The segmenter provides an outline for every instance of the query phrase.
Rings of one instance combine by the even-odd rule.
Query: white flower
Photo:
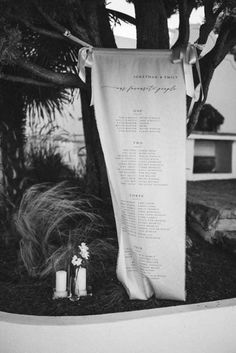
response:
[[[74,266],[78,266],[79,267],[82,263],[82,259],[77,257],[75,254],[72,259],[72,261],[71,261]]]
[[[89,258],[89,253],[88,252],[83,250],[83,251],[80,252],[81,255],[83,259],[84,259],[88,260]]]
[[[88,251],[89,249],[87,245],[85,244],[87,243],[82,242],[81,245],[79,245],[80,250],[84,250]]]
[[[79,244],[80,254],[83,259],[84,259],[88,260],[89,256],[89,251],[88,251],[89,249],[87,245],[83,242],[82,242],[80,246]]]
[[[72,262],[72,263],[74,266],[77,260],[78,259],[76,255],[74,255],[71,262]]]

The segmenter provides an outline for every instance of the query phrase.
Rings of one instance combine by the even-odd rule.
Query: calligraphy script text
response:
[[[132,86],[134,85],[128,86],[112,86],[104,85],[100,87],[103,88],[113,89],[122,92],[130,93],[136,91],[146,92],[151,93],[158,94],[156,93],[161,93],[165,94],[170,93],[174,91],[176,91],[176,85],[174,85],[170,87],[160,87],[152,85],[144,86]]]

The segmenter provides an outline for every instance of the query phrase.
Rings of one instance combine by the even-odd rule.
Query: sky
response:
[[[107,8],[110,8],[118,11],[123,12],[132,16],[135,17],[135,13],[133,4],[128,3],[124,0],[107,0]],[[123,23],[120,25],[116,25],[113,30],[114,30],[115,35],[125,37],[132,38],[136,38],[136,31],[135,26]],[[190,18],[190,23],[202,23],[204,19],[204,12],[203,8],[201,8],[197,10],[193,10],[192,14]],[[178,15],[173,15],[168,21],[169,28],[177,28],[178,26]]]

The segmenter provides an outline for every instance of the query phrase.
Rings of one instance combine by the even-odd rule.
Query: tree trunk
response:
[[[137,43],[137,48],[144,49],[169,49],[169,37],[167,21],[167,16],[166,11],[163,0],[137,0],[134,2],[136,17]]]
[[[90,105],[91,92],[83,90],[81,90],[81,96],[83,123],[85,139],[87,151],[87,161],[86,165],[87,177],[87,183],[89,191],[103,199],[109,200],[110,195],[104,158],[99,138],[93,109]],[[135,7],[137,19],[138,48],[149,48],[162,49],[169,48],[169,39],[166,13],[163,1],[149,0],[140,0],[135,3]],[[88,17],[91,30],[90,36],[94,41],[94,45],[112,48],[116,47],[114,36],[110,27],[108,16],[102,1],[89,0],[84,4],[87,17]],[[90,78],[87,72],[87,78],[88,86],[90,86]]]
[[[83,122],[84,133],[86,148],[86,182],[88,191],[93,194],[98,196],[104,200],[109,199],[110,197],[107,175],[104,157],[102,150],[99,136],[95,119],[94,108],[90,106],[91,94],[91,90],[81,90],[81,99]],[[90,87],[90,71],[87,74],[87,82]]]
[[[91,75],[88,69],[87,72],[86,79],[88,90],[81,90],[81,99],[82,111],[84,134],[85,138],[87,159],[86,160],[86,168],[87,188],[89,192],[94,194],[105,200],[110,201],[110,194],[105,163],[97,128],[94,111],[93,107],[90,106],[91,94]],[[116,45],[113,33],[110,27],[108,15],[104,5],[102,1],[92,0],[86,1],[85,6],[86,14],[89,20],[90,30],[90,37],[93,38],[94,46],[98,47],[115,48]]]
[[[13,84],[5,83],[1,85],[0,108],[0,144],[2,157],[3,175],[3,184],[5,193],[14,204],[21,193],[21,182],[24,175],[24,152],[25,134],[24,130],[25,124],[25,107],[20,88]]]

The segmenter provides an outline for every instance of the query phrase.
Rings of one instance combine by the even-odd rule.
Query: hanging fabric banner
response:
[[[185,300],[185,209],[186,193],[185,170],[186,92],[183,65],[182,61],[172,64],[172,51],[154,50],[129,50],[93,49],[92,80],[93,99],[97,124],[105,159],[115,215],[119,247],[117,266],[117,276],[126,289],[130,299],[147,299],[153,295],[161,299]]]

